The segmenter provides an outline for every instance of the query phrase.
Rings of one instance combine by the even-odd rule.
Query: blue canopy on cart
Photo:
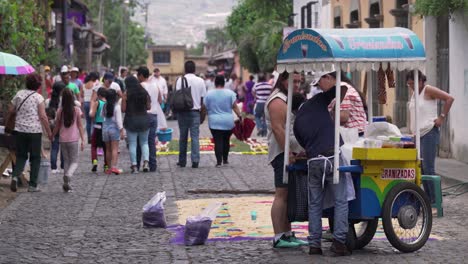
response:
[[[334,65],[343,69],[355,70],[378,70],[379,66],[374,64],[382,62],[389,62],[391,68],[396,68],[400,70],[409,69],[420,68],[423,64],[425,60],[425,53],[423,45],[415,33],[405,28],[396,28],[348,29],[302,29],[296,30],[289,34],[283,43],[277,55],[278,72],[286,71],[300,70],[310,71],[319,68],[330,68]]]

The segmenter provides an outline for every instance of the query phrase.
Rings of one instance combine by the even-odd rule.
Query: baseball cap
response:
[[[61,68],[60,72],[63,73],[68,73],[69,71],[69,70],[68,66],[64,65],[61,67]]]
[[[103,77],[104,80],[114,80],[114,74],[110,72],[106,72]]]
[[[316,71],[314,75],[314,79],[311,83],[311,85],[316,86],[322,77],[328,74],[330,74],[336,71]]]
[[[79,69],[76,67],[72,67],[71,70],[71,72],[75,72],[73,71],[78,72],[79,72]]]

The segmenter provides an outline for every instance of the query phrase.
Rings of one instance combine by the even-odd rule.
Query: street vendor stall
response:
[[[339,167],[339,157],[334,157],[334,172],[333,183],[339,183],[339,171],[351,172],[357,198],[349,203],[349,217],[354,223],[362,221],[367,223],[367,228],[363,236],[365,241],[359,241],[359,247],[365,246],[372,238],[377,227],[378,219],[382,218],[385,233],[392,246],[403,252],[410,252],[420,249],[428,239],[432,225],[432,216],[430,203],[424,191],[419,187],[421,183],[420,156],[419,152],[420,142],[419,125],[416,117],[415,142],[403,146],[401,142],[386,148],[381,148],[381,144],[371,144],[352,150],[351,166]],[[381,67],[385,70],[389,67],[393,70],[414,70],[416,91],[418,91],[418,70],[424,66],[425,58],[424,48],[417,36],[410,30],[402,28],[381,28],[377,29],[302,29],[294,31],[285,38],[277,56],[277,72],[300,72],[336,71],[336,98],[341,98],[341,71],[376,71]],[[340,154],[340,129],[340,104],[337,102],[335,113],[335,155]],[[291,104],[289,102],[286,125],[286,131],[290,131],[291,122]],[[285,172],[287,171],[289,158],[289,144],[285,145]],[[289,78],[288,102],[292,101],[292,78]],[[372,89],[368,89],[368,102],[372,101]],[[372,121],[372,106],[368,114],[370,124]],[[419,101],[419,93],[415,93],[415,106]],[[288,173],[284,173],[283,183],[288,181]],[[374,143],[379,142],[374,138],[368,141]],[[289,142],[289,133],[286,133],[286,142]],[[418,107],[414,116],[418,116]]]

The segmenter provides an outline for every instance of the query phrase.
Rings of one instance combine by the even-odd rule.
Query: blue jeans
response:
[[[50,158],[51,168],[52,170],[56,170],[58,168],[57,165],[57,157],[60,149],[59,136],[60,135],[56,135],[53,140],[51,146],[51,151]],[[64,167],[64,162],[62,153],[60,153],[60,166],[62,170]]]
[[[255,117],[257,129],[258,133],[259,132],[265,133],[267,129],[265,118],[265,110],[264,112],[265,103],[256,103],[255,110]]]
[[[142,153],[142,157],[143,161],[148,161],[149,159],[149,155],[148,138],[149,130],[148,130],[141,132],[134,132],[127,130],[127,137],[129,145],[130,157],[132,166],[133,165],[137,165],[137,139]]]
[[[348,207],[346,187],[346,178],[344,174],[340,174],[340,180],[338,184],[333,184],[333,157],[328,160],[331,161],[321,160],[316,160],[308,162],[308,166],[309,214],[309,232],[308,241],[310,246],[318,248],[321,246],[322,226],[323,199],[325,190],[331,191],[335,199],[334,214],[334,225],[333,236],[335,240],[343,244],[346,242],[346,238],[348,231]],[[325,176],[325,184],[323,189],[322,187],[322,180]]]
[[[149,131],[147,139],[149,150],[149,170],[152,172],[156,171],[157,167],[156,152],[156,143],[155,138],[156,140],[157,124],[157,115],[153,114],[149,114]]]
[[[88,141],[90,142],[92,135],[92,120],[90,116],[89,117],[90,106],[90,102],[84,102],[84,113],[86,121],[86,129]]]
[[[200,117],[200,112],[196,111],[189,111],[185,112],[180,112],[177,117],[180,134],[179,139],[179,165],[186,165],[187,161],[187,150],[188,134],[190,130],[191,144],[191,159],[192,163],[198,163],[200,159],[199,137]]]
[[[429,132],[420,138],[421,149],[420,150],[422,161],[422,175],[436,175],[435,168],[435,159],[437,154],[437,150],[439,143],[440,136],[440,132],[439,128],[434,126]],[[428,183],[423,180],[423,186],[425,191],[428,195],[432,204],[435,202],[435,192],[433,184]]]

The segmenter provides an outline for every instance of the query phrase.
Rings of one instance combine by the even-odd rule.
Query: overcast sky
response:
[[[145,0],[150,3],[148,13],[148,32],[156,44],[183,45],[194,44],[204,41],[206,29],[225,25],[226,19],[231,12],[233,7],[237,2],[237,0]],[[144,26],[145,17],[142,11],[137,10],[134,19],[139,22]]]

